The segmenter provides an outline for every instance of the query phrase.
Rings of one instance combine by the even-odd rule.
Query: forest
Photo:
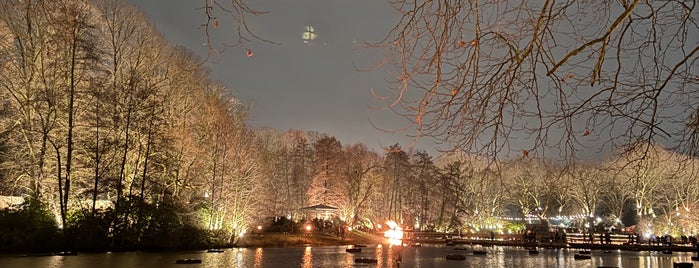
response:
[[[699,234],[699,159],[653,143],[632,143],[603,160],[570,163],[528,156],[527,152],[509,160],[452,151],[435,157],[421,150],[396,144],[385,148],[370,148],[363,144],[344,144],[332,136],[308,130],[253,129],[246,123],[249,106],[237,100],[227,87],[210,78],[200,58],[183,48],[170,45],[135,7],[120,0],[76,1],[72,0],[0,1],[0,197],[0,252],[48,250],[63,247],[85,250],[200,248],[213,244],[228,244],[252,228],[272,217],[285,217],[298,221],[304,206],[324,204],[338,208],[337,220],[370,229],[388,219],[417,230],[479,232],[487,229],[505,231],[509,223],[529,217],[540,220],[565,219],[564,225],[581,226],[600,217],[594,224],[613,226],[636,225],[642,233]]]

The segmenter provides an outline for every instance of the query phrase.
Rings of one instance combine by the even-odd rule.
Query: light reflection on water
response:
[[[312,263],[313,258],[312,251],[310,246],[306,246],[304,251],[302,259],[302,263],[301,267],[304,268],[311,268],[313,267]]]
[[[260,268],[262,267],[263,255],[263,249],[261,248],[256,248],[255,251],[254,264],[254,268]]]
[[[592,251],[592,260],[574,260],[573,256],[578,250],[539,249],[539,255],[529,255],[527,250],[522,248],[465,246],[471,250],[482,249],[487,251],[487,255],[483,256],[472,255],[466,251],[457,251],[450,247],[431,245],[424,245],[420,247],[405,247],[385,245],[370,245],[359,253],[345,253],[346,246],[271,248],[245,248],[227,249],[223,253],[185,252],[151,253],[146,252],[86,254],[74,256],[23,257],[11,256],[0,256],[0,267],[39,267],[60,268],[64,267],[77,268],[97,267],[101,268],[158,267],[199,267],[203,268],[226,267],[299,267],[303,268],[324,267],[375,267],[398,268],[396,258],[403,259],[399,267],[550,267],[560,268],[569,267],[596,267],[601,266],[624,267],[672,267],[674,262],[690,262],[694,253],[675,253],[671,255],[654,252],[637,252],[615,251],[608,253],[600,251]],[[359,257],[372,257],[377,259],[377,264],[355,264],[354,259]],[[202,264],[184,265],[176,265],[176,259],[202,259]],[[447,254],[466,254],[466,261],[453,261],[444,259]]]

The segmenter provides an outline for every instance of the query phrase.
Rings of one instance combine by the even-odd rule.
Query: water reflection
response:
[[[302,263],[301,267],[304,268],[312,268],[313,258],[312,251],[310,246],[306,246],[304,251],[302,259]]]
[[[254,255],[254,266],[255,268],[259,268],[263,267],[262,262],[263,264],[263,249],[258,247],[259,248],[256,248]]]
[[[378,267],[382,267],[384,261],[382,257],[383,257],[383,246],[380,244],[378,244],[375,251],[375,256],[373,257],[377,259],[377,265]]]
[[[621,251],[605,252],[593,249],[590,260],[576,260],[572,257],[579,250],[565,249],[561,250],[551,249],[539,249],[539,254],[530,255],[527,249],[506,247],[474,248],[487,250],[487,255],[474,255],[470,253],[474,247],[467,251],[455,251],[453,247],[448,247],[441,245],[424,245],[420,247],[407,247],[383,245],[370,245],[358,253],[346,253],[346,246],[267,248],[241,248],[226,250],[222,253],[208,253],[200,251],[190,252],[171,252],[149,253],[145,252],[80,254],[76,256],[56,256],[34,257],[0,256],[0,267],[19,267],[86,268],[97,267],[101,268],[142,267],[177,268],[186,266],[174,264],[177,259],[201,259],[200,268],[230,267],[343,267],[347,268],[366,267],[386,267],[390,268],[407,267],[541,267],[563,268],[609,266],[624,267],[672,267],[674,262],[690,262],[694,253],[682,253],[666,254],[651,252],[639,252]],[[360,257],[377,258],[378,264],[355,264],[354,259]],[[446,254],[466,254],[466,260],[460,261],[446,260]],[[402,258],[400,265],[394,260]]]

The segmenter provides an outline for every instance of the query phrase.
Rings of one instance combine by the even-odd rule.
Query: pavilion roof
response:
[[[302,210],[306,210],[324,211],[330,211],[337,210],[337,208],[323,204],[319,204],[317,205],[310,206],[306,207],[300,209]]]

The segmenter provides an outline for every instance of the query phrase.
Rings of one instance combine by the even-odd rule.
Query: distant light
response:
[[[347,228],[348,231],[352,231],[354,229],[350,226],[348,227]]]
[[[305,227],[306,231],[311,231],[312,228],[311,225],[306,225]]]
[[[311,26],[307,26],[306,25],[305,30],[302,34],[302,39],[304,43],[308,43],[313,40],[316,39],[318,35],[315,32],[314,28]]]
[[[258,225],[257,228],[257,230],[261,230],[262,228],[262,226]]]

